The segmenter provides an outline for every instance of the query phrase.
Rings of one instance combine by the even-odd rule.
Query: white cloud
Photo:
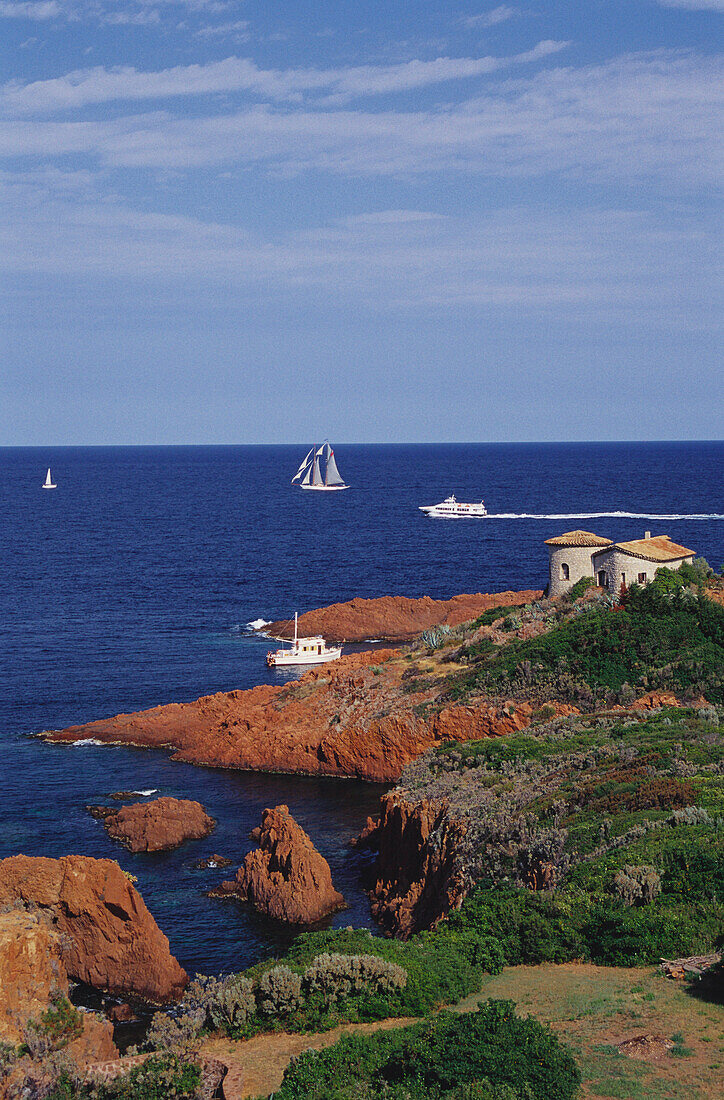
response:
[[[108,25],[153,25],[160,24],[161,20],[159,12],[154,8],[147,8],[135,12],[125,11],[126,10],[106,12],[103,16],[102,21]]]
[[[662,53],[626,56],[600,65],[544,70],[530,77],[488,87],[486,93],[456,104],[425,110],[333,110],[307,106],[282,108],[265,105],[178,118],[162,111],[99,121],[24,120],[0,122],[0,145],[8,154],[45,158],[81,152],[110,167],[184,170],[220,166],[243,168],[256,165],[271,173],[287,175],[312,170],[351,176],[378,176],[460,171],[496,178],[544,176],[639,185],[644,180],[664,195],[681,188],[707,188],[721,180],[721,145],[718,140],[723,91],[722,60],[692,53]],[[27,86],[17,91],[28,110],[35,100],[56,105],[75,93],[72,83],[64,77],[59,87]],[[81,98],[91,89],[96,96],[114,90],[116,77],[132,82],[136,77],[91,70],[98,76],[81,78]],[[203,70],[204,88],[210,74]],[[5,91],[13,103],[13,88]]]
[[[57,0],[0,0],[0,18],[11,18],[28,19],[36,21],[46,21],[58,17],[62,12]]]
[[[707,11],[724,12],[724,0],[658,0],[658,3],[665,7],[685,9],[695,11]]]
[[[430,61],[417,60],[390,66],[362,66],[331,70],[302,69],[262,70],[250,59],[233,57],[203,65],[180,66],[155,72],[141,71],[128,67],[109,69],[101,67],[76,71],[57,78],[25,84],[10,82],[0,90],[0,108],[5,112],[28,114],[74,109],[115,100],[138,100],[237,92],[246,92],[278,101],[299,99],[304,93],[330,92],[338,96],[352,97],[406,91],[449,81],[488,74],[514,65],[531,63],[556,53],[568,44],[544,40],[530,50],[510,57],[440,58]]]
[[[485,12],[465,17],[462,21],[465,25],[471,28],[490,27],[501,24],[518,14],[518,10],[510,5],[500,5]]]
[[[517,207],[486,213],[475,221],[441,216],[422,210],[390,210],[361,215],[267,239],[242,227],[183,216],[141,212],[116,203],[97,204],[84,200],[84,179],[70,181],[67,194],[43,193],[43,179],[17,181],[9,190],[24,213],[22,235],[0,224],[0,271],[16,273],[123,278],[149,285],[147,280],[216,282],[252,293],[323,293],[328,300],[348,300],[372,309],[486,307],[566,311],[600,320],[602,312],[641,316],[648,310],[666,321],[675,313],[695,328],[710,308],[711,278],[716,262],[714,241],[684,218],[679,221],[668,211],[660,217],[611,209],[570,213],[536,212]],[[70,192],[76,185],[80,193],[76,201]]]
[[[210,25],[199,29],[194,32],[196,37],[203,38],[226,37],[230,36],[238,40],[248,38],[249,21],[243,20],[238,20],[214,25]]]

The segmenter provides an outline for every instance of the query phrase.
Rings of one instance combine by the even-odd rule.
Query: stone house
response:
[[[615,543],[611,540],[586,531],[576,530],[545,540],[549,550],[549,596],[559,596],[565,593],[583,576],[593,577],[598,585],[614,593],[618,592],[623,584],[629,586],[633,583],[645,584],[652,580],[657,569],[662,566],[677,568],[685,561],[692,562],[696,552],[675,543],[667,535],[653,536],[647,531],[643,539]]]

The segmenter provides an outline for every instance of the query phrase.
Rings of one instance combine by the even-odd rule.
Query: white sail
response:
[[[301,485],[306,486],[311,483],[311,477],[312,469],[311,464],[307,467],[304,476],[301,481]]]
[[[292,484],[293,483],[298,480],[305,471],[308,464],[309,464],[315,448],[311,448],[304,460],[300,465],[297,471],[292,480]]]
[[[337,467],[332,448],[328,444],[328,451],[327,464],[325,478],[325,484],[330,485],[339,485],[344,484]]]
[[[312,473],[312,485],[320,485],[324,484],[323,480],[321,476],[320,465],[318,454],[315,455]]]
[[[41,488],[48,489],[53,489],[57,486],[52,482],[51,471],[49,467],[47,470],[46,478]]]

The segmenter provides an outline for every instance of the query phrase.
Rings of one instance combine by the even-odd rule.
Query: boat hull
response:
[[[308,491],[323,491],[327,492],[334,491],[340,491],[348,489],[351,486],[345,485],[314,485],[310,484],[308,485],[302,485],[298,486],[303,490]]]
[[[316,655],[307,655],[281,651],[277,653],[268,653],[267,658],[267,666],[272,667],[307,666],[326,663],[340,658],[342,653],[341,647],[329,648],[325,653]]]
[[[48,484],[44,484],[43,483],[42,488],[46,490],[56,489],[57,485],[53,484],[49,485]]]

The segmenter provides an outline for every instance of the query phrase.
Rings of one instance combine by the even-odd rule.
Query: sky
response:
[[[722,22],[724,0],[514,0],[507,4],[423,0],[0,0],[0,444],[10,445],[298,442],[326,437],[338,442],[719,439],[724,418],[720,327]]]

